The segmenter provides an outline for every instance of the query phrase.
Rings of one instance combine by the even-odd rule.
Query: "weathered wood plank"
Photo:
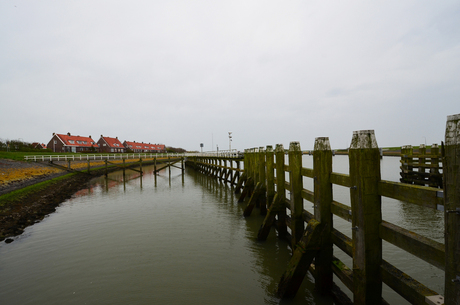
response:
[[[333,201],[332,204],[332,208],[331,206],[332,213],[338,216],[347,221],[352,222],[352,212],[351,207],[348,206],[336,201]]]
[[[277,193],[280,198],[280,201],[284,204],[286,199],[286,195],[285,172],[285,153],[284,148],[282,144],[277,144],[275,148],[276,166],[276,187]],[[283,239],[287,236],[286,217],[286,210],[284,209],[277,213],[278,220],[277,224],[278,236]]]
[[[446,255],[445,278],[445,300],[446,304],[460,304],[460,114],[447,117],[445,140],[444,159],[444,177],[445,203],[445,251]]]
[[[315,218],[313,214],[305,210],[303,212],[303,217],[304,221],[308,223],[310,220]]]
[[[323,235],[324,225],[313,219],[308,224],[304,235],[301,240],[296,246],[296,248],[287,268],[278,285],[277,294],[280,298],[293,298],[297,292],[305,276],[314,257],[320,248],[320,241]]]
[[[380,236],[381,238],[402,249],[443,270],[445,267],[445,253],[444,244],[435,241],[385,221],[382,221],[380,228]]]
[[[268,208],[272,204],[275,194],[275,188],[274,161],[274,152],[272,146],[268,146],[267,145],[265,155],[266,153],[266,185],[267,189],[266,200],[266,205]]]
[[[290,202],[291,206],[291,218],[292,224],[291,226],[293,239],[292,241],[292,245],[297,244],[303,236],[304,226],[304,222],[302,216],[303,208],[302,187],[302,177],[301,173],[302,165],[302,154],[301,147],[299,142],[291,142],[288,155],[289,159],[289,164],[290,172],[289,174],[291,187],[290,190],[291,198]]]
[[[351,257],[353,254],[353,243],[352,239],[335,229],[333,229],[331,233],[331,236],[334,244]]]
[[[314,201],[314,193],[311,191],[304,189],[302,189],[301,194],[303,199],[305,199],[313,203]]]
[[[333,226],[333,222],[331,209],[332,199],[332,185],[330,181],[330,176],[332,172],[332,153],[328,137],[320,137],[315,139],[314,151],[313,153],[314,175],[314,207],[315,217],[320,223],[324,225],[324,235],[321,241],[321,249],[315,257],[315,263],[317,275],[317,279],[315,282],[315,288],[319,293],[324,295],[329,293],[332,287],[333,277],[332,267],[333,247],[333,243],[331,237],[331,230]]]
[[[426,304],[426,297],[429,296],[438,295],[438,293],[428,288],[392,265],[385,261],[382,261],[381,269],[382,277],[382,281],[390,287],[400,295],[412,304]]]
[[[443,192],[436,188],[421,186],[407,184],[389,181],[381,180],[379,183],[379,195],[403,201],[427,207],[434,209],[438,208],[444,204],[442,196]]]
[[[263,194],[265,191],[265,186],[260,182],[258,182],[252,193],[252,194],[243,214],[245,218],[246,217],[250,216],[254,207],[259,199]]]
[[[310,178],[314,178],[314,173],[313,169],[307,168],[302,168],[301,171],[302,175]]]
[[[352,186],[351,183],[350,176],[345,174],[336,173],[332,172],[330,176],[331,183],[347,187],[351,187]]]
[[[243,202],[246,196],[249,194],[249,197],[252,193],[252,191],[254,187],[254,181],[252,177],[250,177],[245,184],[240,196],[238,200],[239,203]]]
[[[258,237],[257,237],[259,241],[263,241],[267,239],[271,227],[274,223],[276,214],[281,211],[284,207],[284,205],[277,194],[275,194],[273,201],[269,207],[267,211],[267,213],[263,222],[258,232]]]
[[[345,285],[351,291],[353,291],[353,271],[337,258],[334,255],[332,262],[332,269],[334,273]]]
[[[261,216],[262,215],[266,215],[267,211],[266,196],[266,165],[265,154],[265,150],[262,146],[261,148],[260,146],[258,155],[259,173],[259,181],[262,185],[264,191],[261,194],[258,199],[257,205],[259,206]]]
[[[243,172],[243,173],[240,178],[235,188],[235,194],[239,194],[243,185],[247,180],[247,176],[246,172]]]
[[[380,267],[382,259],[382,242],[379,236],[379,226],[382,220],[381,207],[381,198],[378,193],[378,183],[380,180],[380,152],[374,134],[374,130],[363,130],[354,132],[349,151],[350,175],[352,187],[351,195],[353,238],[353,245],[354,299],[355,304],[381,304],[382,300],[382,285]]]

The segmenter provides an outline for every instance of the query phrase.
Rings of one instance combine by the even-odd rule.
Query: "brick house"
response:
[[[113,137],[108,137],[101,135],[101,136],[97,143],[99,147],[99,151],[105,153],[125,153],[127,149],[124,146],[119,140],[118,137],[112,138]]]
[[[151,144],[149,143],[150,147],[151,145],[151,150],[154,152],[159,152],[157,153],[166,152],[166,148],[164,144]]]
[[[165,146],[164,144],[157,144],[143,143],[136,142],[124,141],[123,144],[125,147],[133,152],[140,153],[157,153],[164,152],[166,151]]]
[[[31,144],[32,148],[37,149],[47,149],[46,145],[43,143],[35,142]]]
[[[47,147],[54,152],[93,152],[98,151],[99,147],[97,143],[91,138],[91,136],[87,137],[71,135],[70,133],[64,134],[59,134],[53,133],[52,139],[48,142]]]

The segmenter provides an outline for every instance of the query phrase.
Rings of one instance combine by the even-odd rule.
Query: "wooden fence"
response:
[[[443,159],[444,189],[380,180],[380,154],[373,130],[354,131],[349,151],[349,175],[332,172],[332,153],[328,138],[316,138],[313,154],[313,168],[302,167],[302,154],[299,142],[292,142],[289,147],[287,165],[283,146],[247,149],[244,155],[244,171],[237,182],[235,191],[241,193],[239,201],[246,204],[244,215],[249,217],[254,207],[258,206],[265,219],[258,233],[258,240],[265,240],[272,227],[276,230],[279,238],[285,239],[291,244],[293,254],[286,271],[279,283],[277,293],[282,298],[294,297],[307,271],[311,272],[315,279],[316,290],[323,294],[332,294],[340,303],[353,303],[333,282],[334,273],[351,292],[354,304],[387,304],[382,298],[383,282],[412,304],[460,304],[460,114],[448,117],[445,139],[445,154]],[[440,243],[382,220],[382,197],[387,197],[417,205],[444,211],[445,217],[445,243]],[[445,275],[445,299],[441,294],[430,289],[386,261],[382,257],[382,241],[386,241],[444,271]],[[228,172],[241,173],[240,167],[227,166],[218,158],[193,158],[186,163],[205,173],[232,183],[237,181]],[[333,185],[350,188],[351,207],[333,200]],[[351,222],[351,238],[334,228],[333,214]],[[334,244],[353,259],[352,266],[347,266],[333,255]],[[313,178],[314,190],[310,191],[303,187],[303,177]],[[304,201],[312,201],[314,208],[313,214],[304,209]]]
[[[243,160],[240,154],[235,154],[231,156],[221,154],[221,155],[210,153],[204,153],[202,154],[191,154],[187,156],[185,162],[186,166],[191,167],[198,171],[210,176],[215,177],[224,182],[226,182],[237,185],[240,180],[241,174],[244,170],[240,167]]]
[[[411,145],[401,147],[401,177],[400,181],[404,183],[442,188],[443,187],[442,158],[437,144],[432,145],[428,152],[425,145],[421,144],[417,152],[414,151]]]

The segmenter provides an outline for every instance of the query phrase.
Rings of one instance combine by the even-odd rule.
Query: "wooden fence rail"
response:
[[[259,240],[265,240],[271,228],[275,229],[279,237],[288,240],[293,250],[293,255],[288,267],[279,284],[278,293],[280,297],[293,297],[308,270],[313,274],[317,291],[323,294],[330,293],[346,303],[346,298],[332,281],[334,273],[352,293],[354,304],[387,304],[382,298],[383,282],[412,304],[460,304],[460,114],[448,117],[446,130],[443,162],[444,166],[444,189],[381,180],[380,169],[380,152],[373,130],[354,131],[349,151],[349,174],[332,173],[332,153],[328,138],[316,138],[313,154],[313,168],[302,167],[302,158],[299,142],[292,142],[288,151],[287,165],[284,146],[246,149],[244,155],[244,171],[240,168],[238,159],[237,167],[222,165],[218,158],[193,157],[189,164],[201,171],[227,182],[237,184],[236,193],[243,187],[240,197],[246,203],[245,216],[250,216],[254,203],[266,215],[257,236]],[[443,211],[445,216],[445,244],[435,241],[382,220],[382,197],[387,197]],[[382,241],[386,241],[440,269],[445,271],[445,291],[440,293],[433,291],[382,258]],[[333,185],[349,187],[351,206],[332,200]],[[351,238],[334,228],[333,214],[351,222]],[[333,244],[352,258],[352,266],[347,266],[333,254]],[[303,188],[303,177],[313,178],[314,191]],[[314,210],[313,214],[304,209],[305,200],[313,203]],[[238,173],[239,180],[229,179],[229,172]]]
[[[130,159],[165,158],[173,157],[174,158],[180,157],[184,157],[188,154],[154,153],[130,153],[108,154],[73,154],[68,153],[68,154],[41,155],[28,155],[24,156],[24,160],[29,161],[80,161],[95,160],[93,161],[102,160],[115,160]]]

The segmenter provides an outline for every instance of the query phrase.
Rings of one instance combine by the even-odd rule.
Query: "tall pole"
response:
[[[232,132],[228,132],[229,136],[229,151],[231,151],[231,147],[232,137]]]

